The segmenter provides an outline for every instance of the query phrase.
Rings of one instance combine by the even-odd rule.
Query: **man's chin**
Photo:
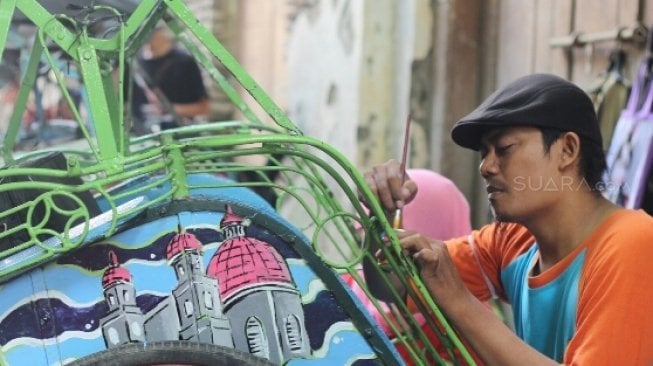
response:
[[[513,218],[511,216],[504,212],[500,210],[496,210],[493,206],[490,206],[495,222],[514,222]]]

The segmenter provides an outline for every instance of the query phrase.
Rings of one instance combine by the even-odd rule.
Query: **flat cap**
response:
[[[602,140],[599,125],[592,101],[584,91],[574,84],[560,77],[550,74],[532,74],[518,79],[497,90],[472,112],[455,123],[451,132],[453,141],[463,147],[479,151],[482,134],[488,129],[498,127],[525,126],[542,127],[574,132],[590,141],[602,145]]]

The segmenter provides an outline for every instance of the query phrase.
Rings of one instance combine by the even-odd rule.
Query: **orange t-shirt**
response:
[[[470,236],[447,241],[449,252],[469,289],[481,300],[489,299],[493,289],[498,296],[512,304],[518,334],[535,348],[542,348],[548,356],[569,365],[653,365],[653,281],[648,271],[653,265],[653,219],[644,212],[623,209],[612,214],[569,255],[549,269],[536,276],[530,276],[530,271],[539,254],[533,236],[522,226],[508,223],[487,225]],[[546,317],[552,317],[551,321],[540,321]],[[555,317],[550,314],[562,314]]]

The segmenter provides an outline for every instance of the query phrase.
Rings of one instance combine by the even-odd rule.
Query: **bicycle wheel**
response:
[[[275,365],[268,360],[258,357],[251,354],[220,346],[209,344],[185,341],[158,341],[160,342],[137,343],[128,344],[86,356],[68,364],[68,366],[162,366],[253,366],[262,366]]]

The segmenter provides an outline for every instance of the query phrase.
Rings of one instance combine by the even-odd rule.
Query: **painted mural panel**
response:
[[[0,302],[0,348],[8,365],[61,365],[84,356],[129,343],[168,340],[187,340],[224,346],[265,358],[276,364],[298,365],[313,364],[337,365],[364,364],[378,357],[331,292],[308,264],[282,237],[238,214],[229,205],[224,212],[182,212],[139,225],[102,242],[85,247],[4,285]]]

